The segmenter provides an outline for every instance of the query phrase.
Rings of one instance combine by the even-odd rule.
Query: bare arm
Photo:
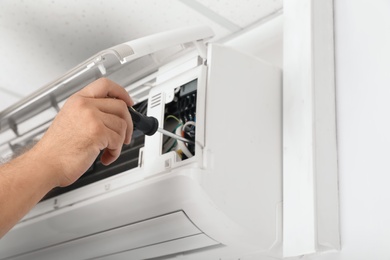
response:
[[[8,163],[0,166],[0,238],[7,232],[48,192],[55,187],[69,185],[75,181],[86,171],[96,158],[101,150],[105,150],[100,161],[107,165],[116,160],[120,154],[122,145],[130,143],[133,127],[127,107],[134,104],[125,90],[113,82],[106,79],[101,79],[92,83],[69,98],[41,140],[29,151]]]

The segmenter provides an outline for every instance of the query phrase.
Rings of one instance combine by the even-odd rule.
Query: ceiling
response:
[[[1,0],[0,5],[0,104],[0,111],[11,105],[18,100],[28,95],[40,87],[57,78],[76,65],[94,54],[106,48],[137,38],[154,33],[176,28],[201,24],[209,25],[216,34],[215,41],[244,30],[282,9],[282,0],[145,0],[61,0]]]

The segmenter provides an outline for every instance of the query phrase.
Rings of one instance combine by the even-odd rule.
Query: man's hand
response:
[[[102,78],[92,83],[80,91],[71,96],[60,111],[50,127],[43,137],[33,149],[38,153],[42,154],[46,158],[45,162],[51,165],[53,172],[53,178],[57,178],[57,186],[66,186],[77,180],[90,166],[102,150],[104,150],[101,160],[103,164],[107,165],[118,159],[123,144],[129,144],[131,139],[133,128],[131,117],[128,111],[128,106],[132,106],[133,102],[126,91],[121,87],[115,83],[107,79]]]
[[[116,160],[120,154],[121,148],[124,143],[130,143],[133,129],[132,121],[127,107],[134,105],[128,94],[122,87],[107,79],[99,79],[73,95],[69,98],[43,137],[32,149],[6,164],[0,166],[0,238],[10,229],[48,192],[56,186],[67,186],[75,181],[89,168],[100,152],[104,150],[101,160],[106,165]]]

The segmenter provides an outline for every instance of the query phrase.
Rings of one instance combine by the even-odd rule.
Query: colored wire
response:
[[[193,157],[193,154],[189,151],[187,147],[183,141],[177,140],[177,146],[176,151],[182,151],[185,156],[186,154],[187,158],[189,158]],[[176,135],[177,133],[179,136],[182,131],[182,127],[180,127],[176,129]]]
[[[180,123],[170,132],[175,133],[177,128],[183,125]],[[169,142],[172,138],[173,137],[168,137],[167,139],[163,144],[164,146],[167,142],[168,144],[168,140]]]
[[[174,119],[178,122],[180,123],[182,121],[175,116],[173,115],[168,115],[165,120],[166,120],[170,118]]]

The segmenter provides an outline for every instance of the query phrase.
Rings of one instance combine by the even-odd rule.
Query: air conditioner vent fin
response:
[[[152,96],[150,100],[150,108],[153,108],[160,105],[161,103],[161,93],[158,94],[153,96]]]

